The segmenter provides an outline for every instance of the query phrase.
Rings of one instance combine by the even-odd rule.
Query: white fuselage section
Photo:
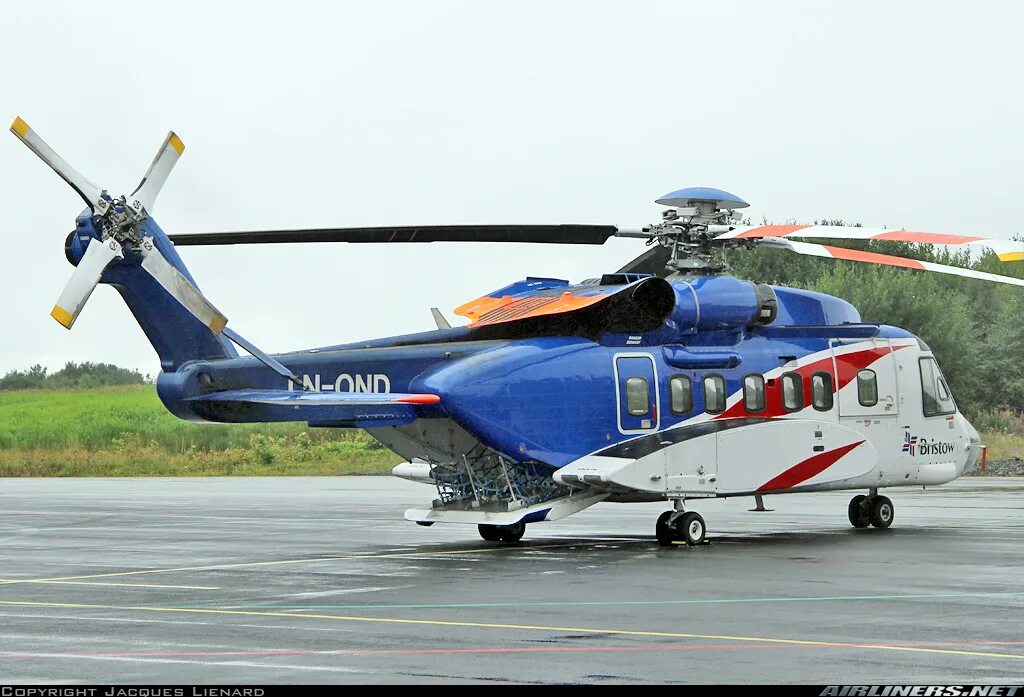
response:
[[[701,414],[637,442],[632,458],[627,448],[613,448],[583,458],[557,471],[555,479],[567,484],[618,493],[645,492],[670,498],[742,495],[938,484],[953,480],[980,458],[982,450],[976,431],[954,407],[946,386],[930,357],[913,338],[835,341],[828,351],[811,354],[765,374],[768,407],[763,415],[749,414],[743,408],[744,390],[730,395],[723,414]],[[770,402],[781,397],[781,378],[786,374],[801,374],[805,382],[816,367],[827,367],[835,380],[833,398],[809,399],[801,408],[787,411]],[[947,399],[939,406],[934,399],[937,389]],[[923,381],[927,381],[933,399],[926,396]]]

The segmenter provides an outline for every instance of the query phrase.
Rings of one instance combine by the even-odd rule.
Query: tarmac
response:
[[[765,497],[770,513],[749,512],[750,498],[692,503],[708,522],[709,545],[658,548],[652,529],[665,504],[601,504],[562,521],[529,525],[523,542],[509,546],[481,541],[471,525],[418,526],[401,519],[404,508],[433,499],[431,487],[390,478],[0,479],[0,684],[35,683],[488,683],[975,683],[1024,681],[1024,479],[965,478],[944,487],[886,490],[897,509],[891,530],[851,529],[845,515],[851,492]]]

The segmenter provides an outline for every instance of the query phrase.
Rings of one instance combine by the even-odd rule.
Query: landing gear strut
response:
[[[849,519],[852,525],[857,528],[864,528],[872,525],[877,528],[884,529],[890,527],[894,518],[894,505],[888,497],[877,495],[877,490],[873,490],[869,496],[857,495],[849,502],[848,513]]]
[[[525,532],[525,523],[521,522],[507,526],[503,526],[483,524],[478,524],[478,530],[480,535],[485,541],[513,543],[520,541]]]
[[[683,542],[689,545],[699,545],[705,541],[706,533],[706,528],[704,520],[698,513],[691,511],[685,511],[681,500],[676,500],[676,510],[666,511],[659,516],[656,525],[656,536],[660,546],[670,546],[675,542]]]

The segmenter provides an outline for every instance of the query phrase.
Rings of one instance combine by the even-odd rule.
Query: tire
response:
[[[512,543],[520,541],[525,532],[525,523],[520,522],[513,525],[507,526],[498,526],[500,540],[507,543]]]
[[[656,535],[659,545],[664,547],[668,547],[672,545],[676,538],[676,532],[674,528],[670,527],[668,521],[674,511],[665,511],[658,518],[656,524]]]
[[[878,496],[871,502],[870,519],[870,523],[875,527],[881,529],[889,528],[893,521],[894,517],[894,507],[890,499],[884,496]]]
[[[480,535],[485,541],[494,542],[502,541],[499,526],[483,524],[478,524],[478,530]]]
[[[703,518],[697,513],[692,511],[683,514],[676,522],[676,529],[677,539],[683,540],[686,544],[691,546],[701,544],[705,541],[706,533],[706,526]]]
[[[869,512],[863,504],[867,498],[865,495],[857,495],[852,498],[849,504],[848,510],[848,514],[851,525],[856,528],[866,528],[871,524]]]

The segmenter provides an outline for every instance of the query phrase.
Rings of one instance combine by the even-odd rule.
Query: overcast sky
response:
[[[19,114],[83,174],[118,195],[133,190],[169,128],[180,134],[187,148],[159,198],[153,215],[168,233],[342,225],[583,222],[628,225],[658,220],[656,197],[682,186],[724,187],[749,201],[754,219],[838,217],[876,225],[1007,237],[1024,231],[1019,210],[1024,156],[1023,12],[1019,3],[861,2],[439,2],[44,2],[35,0],[0,18],[0,114],[8,123]],[[603,247],[518,245],[321,245],[183,249],[181,254],[208,297],[229,317],[232,327],[269,351],[279,351],[433,328],[429,307],[451,308],[529,274],[580,279],[612,270],[644,250],[638,241],[616,240]],[[0,373],[38,362],[55,369],[68,360],[106,361],[155,373],[157,357],[114,289],[99,287],[71,333],[48,316],[71,272],[61,246],[83,204],[74,192],[11,135],[0,137],[0,194],[6,219],[0,263]]]

